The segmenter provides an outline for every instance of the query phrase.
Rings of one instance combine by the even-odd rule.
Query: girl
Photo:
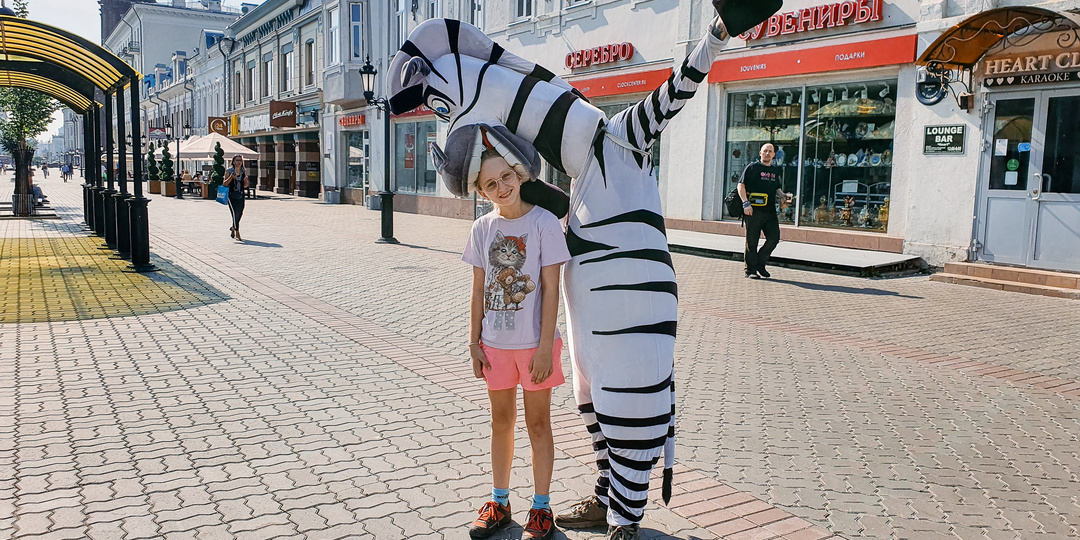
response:
[[[243,241],[239,230],[239,226],[243,213],[245,204],[244,193],[244,189],[248,187],[248,180],[244,166],[243,157],[239,155],[235,155],[232,159],[231,166],[227,169],[223,182],[224,185],[229,187],[229,196],[228,200],[233,222],[230,228],[230,236],[241,242]]]
[[[535,492],[523,534],[524,539],[548,539],[555,530],[549,500],[549,489],[553,468],[554,450],[550,421],[551,389],[564,382],[561,363],[562,341],[556,328],[560,266],[570,258],[560,224],[552,213],[520,200],[520,186],[530,178],[522,165],[511,167],[497,151],[489,148],[482,154],[479,174],[472,188],[494,204],[495,210],[474,222],[462,259],[474,266],[470,305],[470,354],[475,377],[486,380],[491,406],[491,456],[493,481],[492,500],[483,505],[469,530],[473,538],[486,538],[510,523],[509,482],[514,449],[517,385],[523,388],[526,423],[531,443]]]

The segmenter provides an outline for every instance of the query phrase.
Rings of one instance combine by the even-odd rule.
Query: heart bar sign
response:
[[[1041,73],[1022,75],[998,76],[997,77],[987,76],[983,82],[984,87],[991,88],[1010,86],[1053,83],[1074,82],[1080,81],[1080,71],[1071,71],[1069,72],[1063,72]]]

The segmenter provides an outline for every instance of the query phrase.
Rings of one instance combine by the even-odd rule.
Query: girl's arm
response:
[[[470,296],[469,345],[469,349],[475,378],[484,378],[483,369],[490,369],[490,365],[479,344],[481,336],[482,324],[484,315],[485,273],[483,268],[473,266],[473,277]]]
[[[234,172],[230,170],[227,170],[225,176],[223,180],[223,184],[227,186],[229,186],[231,183],[234,177]]]
[[[541,324],[540,343],[530,363],[529,368],[532,382],[537,385],[547,379],[553,373],[552,359],[555,329],[557,320],[559,299],[559,284],[561,264],[554,264],[542,267],[540,278],[541,306]]]

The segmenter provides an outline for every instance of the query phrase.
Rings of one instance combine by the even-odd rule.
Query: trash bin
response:
[[[324,199],[327,204],[340,204],[340,192],[335,190],[331,191],[324,191]]]
[[[377,195],[366,195],[366,205],[369,210],[381,210],[381,200],[380,196],[376,194]]]

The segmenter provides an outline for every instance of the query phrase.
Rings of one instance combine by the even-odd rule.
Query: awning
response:
[[[14,87],[33,89],[54,97],[77,112],[83,112],[94,104],[94,84],[81,75],[50,63],[31,60],[5,60],[0,57],[0,85]]]
[[[977,14],[956,25],[937,38],[922,54],[916,62],[921,65],[937,63],[948,69],[971,69],[990,49],[999,44],[1009,47],[1011,41],[1027,35],[1031,32],[1043,33],[1049,31],[1072,30],[1080,29],[1080,14],[1069,12],[1056,12],[1037,7],[1024,6],[993,9]]]
[[[139,74],[127,64],[107,50],[73,33],[35,21],[13,16],[0,16],[0,60],[35,60],[51,63],[84,76],[96,86],[104,90],[109,90],[123,82],[127,84],[139,78]]]

